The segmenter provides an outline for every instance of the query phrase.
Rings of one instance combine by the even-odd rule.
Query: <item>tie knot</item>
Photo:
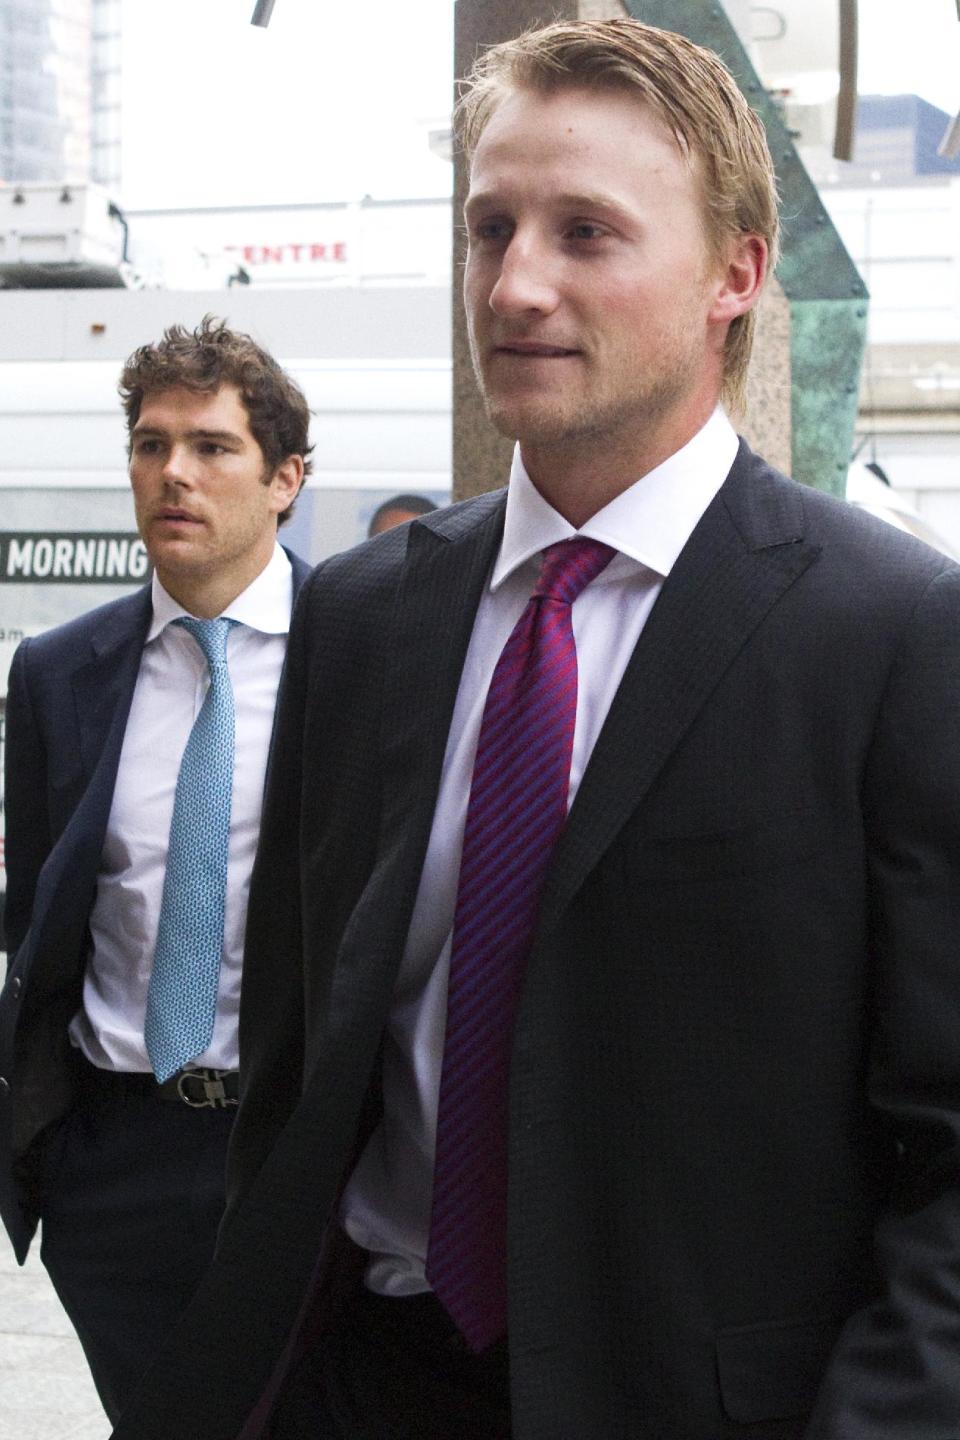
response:
[[[224,664],[226,660],[227,637],[231,628],[236,622],[227,618],[207,619],[197,619],[190,617],[180,617],[174,623],[181,626],[191,634],[204,653],[209,668],[212,673],[216,665]]]
[[[541,572],[534,594],[572,605],[579,594],[604,568],[616,552],[613,548],[597,540],[583,537],[557,543],[545,548]]]

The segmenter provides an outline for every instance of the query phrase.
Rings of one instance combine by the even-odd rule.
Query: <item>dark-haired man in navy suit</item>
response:
[[[277,544],[277,525],[288,517],[309,465],[308,409],[300,389],[253,340],[207,317],[194,333],[176,326],[129,358],[120,385],[129,431],[129,469],[138,525],[155,571],[147,587],[21,645],[12,662],[7,709],[7,926],[10,968],[0,1003],[0,1202],[5,1223],[22,1262],[39,1218],[44,1262],[82,1341],[103,1405],[115,1418],[133,1381],[176,1320],[211,1256],[223,1205],[225,1151],[237,1100],[237,1020],[247,889],[258,835],[263,783],[293,597],[308,568]],[[214,667],[198,637],[221,635],[228,679],[218,682],[233,739],[227,751],[205,705]],[[180,849],[183,878],[173,876],[175,793],[188,848],[219,824],[221,843],[215,860]],[[178,778],[189,735],[198,746],[199,788],[179,799]],[[173,970],[156,994],[151,985],[162,932]],[[210,810],[211,740],[223,763],[215,819]],[[213,863],[220,878],[193,898],[193,878]],[[207,984],[199,997],[191,988],[191,966],[206,965]]]

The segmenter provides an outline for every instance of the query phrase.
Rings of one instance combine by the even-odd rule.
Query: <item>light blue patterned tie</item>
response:
[[[181,618],[173,622],[186,628],[204,652],[210,671],[210,685],[183,752],[175,794],[154,962],[148,990],[145,1025],[145,1045],[158,1081],[162,1082],[209,1047],[214,1025],[223,937],[234,760],[234,703],[226,656],[228,633],[234,622],[227,619],[202,620]]]

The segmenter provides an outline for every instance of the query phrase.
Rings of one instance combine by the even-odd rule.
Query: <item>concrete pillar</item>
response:
[[[735,427],[748,443],[772,465],[789,475],[792,468],[791,311],[789,302],[778,279],[772,276],[760,302],[746,396],[746,411],[742,417],[734,417]]]
[[[464,250],[462,211],[468,183],[463,157],[455,151],[453,217],[454,274],[453,291],[453,497],[458,500],[502,486],[507,482],[513,443],[501,436],[487,420],[470,361],[462,303],[462,273]],[[479,50],[555,19],[579,19],[581,7],[598,0],[457,0],[455,15],[455,75],[458,81],[469,71]]]

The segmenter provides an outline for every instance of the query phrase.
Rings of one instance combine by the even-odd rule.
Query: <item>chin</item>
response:
[[[512,441],[517,441],[520,437],[515,418],[512,414],[486,406],[486,412],[489,420],[499,434]]]
[[[488,398],[485,403],[486,412],[491,423],[502,435],[511,440],[531,444],[557,444],[576,434],[577,426],[567,417],[551,411],[539,405],[524,406],[506,401],[499,403]]]

